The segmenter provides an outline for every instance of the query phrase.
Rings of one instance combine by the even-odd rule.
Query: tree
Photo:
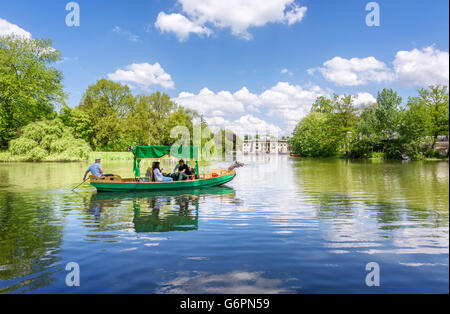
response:
[[[381,135],[378,130],[380,129],[378,120],[376,114],[377,105],[371,105],[363,110],[360,116],[360,118],[356,125],[351,145],[351,153],[352,157],[359,158],[363,158],[370,157],[371,152],[374,152],[375,148],[381,144]]]
[[[134,137],[138,139],[139,142],[148,144],[149,145],[163,145],[167,140],[170,135],[170,130],[168,130],[168,121],[173,111],[177,109],[177,104],[173,102],[167,94],[161,94],[159,91],[150,95],[141,95],[137,96],[136,105],[135,109],[132,114],[130,123],[136,123],[136,127],[134,133]]]
[[[332,100],[322,96],[317,98],[310,111],[325,114],[329,123],[328,134],[329,140],[338,143],[342,146],[341,150],[348,154],[351,136],[354,131],[356,123],[358,119],[356,112],[357,111],[353,104],[353,97],[350,95],[344,95],[342,96],[335,94]]]
[[[60,52],[52,48],[52,41],[48,39],[37,40],[14,36],[0,36],[0,148],[5,148],[10,140],[18,136],[18,130],[31,122],[55,117],[54,109],[64,102],[66,96],[63,91],[62,81],[63,77],[61,72],[49,65],[60,59]]]
[[[321,96],[317,98],[315,102],[312,106],[311,111],[313,112],[317,112],[321,113],[328,114],[332,113],[334,111],[334,107],[333,100],[330,99],[323,96]],[[335,97],[336,99],[336,94]]]
[[[400,129],[400,133],[402,137],[408,140],[416,140],[433,134],[433,118],[426,104],[417,97],[409,98],[407,105],[403,114],[403,121],[402,125]]]
[[[165,135],[161,142],[165,145],[173,145],[174,139],[170,137],[170,133],[172,129],[177,126],[185,126],[189,130],[191,137],[193,133],[193,122],[194,118],[198,117],[198,113],[190,109],[186,109],[181,106],[177,106],[177,109],[172,112],[167,120],[166,129],[163,134]],[[192,142],[192,137],[191,140]]]
[[[58,118],[53,120],[45,120],[31,123],[23,128],[21,137],[11,141],[9,150],[12,155],[17,156],[22,160],[27,161],[39,161],[52,160],[69,161],[84,160],[88,159],[91,150],[88,144],[83,140],[74,138],[71,129],[65,126],[61,120]]]
[[[90,118],[87,113],[78,109],[73,109],[65,105],[61,110],[59,116],[64,125],[70,127],[75,138],[82,139],[89,143],[91,142],[94,133],[92,127],[92,122]]]
[[[336,141],[339,141],[341,146],[342,145],[346,155],[348,154],[350,146],[351,134],[355,133],[355,127],[358,120],[356,113],[356,109],[353,104],[353,96],[349,95],[343,96],[335,96],[333,103],[334,111],[330,117],[331,122],[331,126],[333,126],[333,132],[332,133],[336,135]]]
[[[120,137],[123,131],[124,126],[124,122],[135,106],[135,99],[130,91],[128,86],[105,79],[101,79],[87,89],[83,96],[80,104],[77,108],[87,114],[92,123],[93,134],[90,141],[91,146],[94,148],[117,150],[125,149],[124,144],[120,143]]]
[[[331,136],[332,130],[330,127],[328,115],[320,112],[312,112],[301,120],[294,130],[293,136],[290,140],[290,144],[293,148],[294,152],[307,157],[326,157],[334,155],[337,152],[338,144],[333,136]]]
[[[429,89],[423,89],[419,90],[419,96],[415,100],[418,104],[428,107],[429,115],[431,119],[431,135],[434,137],[433,146],[434,149],[436,143],[438,135],[447,135],[449,131],[449,94],[446,86],[435,85],[437,86],[430,86]]]
[[[402,102],[402,98],[398,96],[396,92],[391,89],[384,89],[378,93],[377,101],[377,105],[375,113],[378,121],[378,126],[386,138],[388,147],[393,135],[397,133],[399,129],[401,116],[399,110],[399,106]]]

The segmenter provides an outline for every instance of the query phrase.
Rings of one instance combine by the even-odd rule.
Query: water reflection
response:
[[[132,220],[134,231],[138,233],[153,232],[187,231],[198,229],[200,199],[209,196],[216,196],[223,198],[234,199],[235,195],[234,189],[227,187],[213,187],[205,189],[195,189],[182,191],[142,192],[100,193],[93,194],[90,199],[88,209],[95,221],[99,222],[99,226],[98,231],[111,230],[110,226],[126,221],[127,217],[122,215],[116,215],[115,219],[108,215],[108,210],[116,208],[125,209],[131,208],[133,215]],[[107,225],[102,223],[102,215],[106,217]]]
[[[202,272],[180,272],[176,274],[175,278],[169,281],[160,283],[160,288],[157,293],[182,294],[270,294],[293,293],[296,291],[284,288],[285,282],[278,278],[270,278],[262,272],[255,272],[234,271],[224,274],[213,274]],[[296,281],[292,279],[289,281]]]
[[[323,227],[327,247],[331,248],[333,253],[341,254],[359,252],[367,254],[397,254],[399,259],[401,255],[409,254],[413,261],[419,254],[448,256],[448,238],[449,210],[448,187],[449,181],[448,162],[428,163],[387,163],[353,162],[341,160],[323,160],[319,163],[309,160],[297,160],[295,181],[300,190],[307,195],[314,206]]]
[[[23,196],[19,193],[8,192],[0,194],[0,202],[1,206],[0,215],[0,292],[7,292],[17,290],[25,292],[51,284],[54,279],[51,275],[51,269],[60,259],[57,255],[60,249],[63,228],[62,219],[54,211],[54,203],[45,196],[32,195],[41,205],[37,206],[28,198]]]
[[[114,193],[98,193],[87,184],[80,187],[77,194],[70,190],[80,182],[85,166],[80,164],[0,164],[0,292],[15,292],[74,293],[65,284],[65,265],[69,262],[79,262],[82,269],[82,285],[74,292],[81,293],[216,293],[355,292],[374,292],[365,285],[365,264],[376,260],[382,268],[382,287],[375,292],[447,292],[448,288],[448,267],[449,183],[448,162],[420,162],[402,163],[335,160],[313,160],[264,155],[244,157],[245,167],[238,169],[238,177],[227,186],[208,189],[158,192]],[[110,162],[103,166],[123,176],[132,171],[129,162]],[[226,167],[228,163],[213,166]]]

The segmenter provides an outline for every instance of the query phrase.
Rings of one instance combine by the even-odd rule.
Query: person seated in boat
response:
[[[96,158],[95,161],[95,163],[89,166],[86,172],[85,172],[83,180],[86,180],[86,178],[89,172],[91,172],[91,174],[99,178],[101,178],[102,177],[104,172],[101,165],[101,160],[100,158]]]
[[[162,173],[160,167],[160,162],[155,162],[153,166],[153,173],[156,179],[156,181],[161,182],[172,182],[173,180],[173,178]]]
[[[184,160],[180,160],[179,163],[175,169],[176,178],[178,179],[177,181],[187,180],[188,178],[188,176],[192,175],[192,173],[190,169]]]

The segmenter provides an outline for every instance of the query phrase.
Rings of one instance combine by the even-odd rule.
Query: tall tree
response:
[[[417,97],[410,97],[406,106],[405,110],[403,114],[403,121],[402,125],[400,129],[401,136],[408,141],[415,140],[431,135],[433,132],[433,120],[428,107]]]
[[[311,111],[316,112],[328,114],[332,113],[335,110],[333,100],[323,96],[319,96],[313,104],[311,110]],[[337,96],[335,94],[335,100]]]
[[[351,151],[353,157],[360,158],[370,157],[370,154],[373,153],[376,146],[381,144],[381,135],[379,131],[379,122],[376,113],[377,105],[376,104],[369,106],[362,111],[360,118],[356,125],[355,131],[352,142]]]
[[[380,130],[384,135],[386,137],[388,146],[393,135],[398,132],[400,124],[401,115],[400,114],[399,106],[402,102],[402,98],[397,95],[397,92],[395,92],[391,89],[384,89],[378,93],[377,101],[377,105],[375,113],[377,117],[378,123]]]
[[[311,112],[299,122],[295,129],[292,137],[290,140],[290,144],[293,148],[295,152],[307,157],[326,157],[334,155],[337,152],[338,144],[332,134],[334,132],[330,126],[329,119],[329,115],[319,112]]]
[[[52,48],[52,41],[48,39],[29,39],[17,36],[0,36],[0,148],[5,148],[10,140],[17,137],[19,129],[31,122],[55,116],[54,109],[64,102],[66,96],[63,91],[62,81],[63,77],[62,73],[50,65],[60,59],[60,52]]]
[[[72,132],[75,138],[83,139],[90,144],[92,137],[94,133],[92,127],[92,121],[87,113],[78,109],[73,109],[65,105],[61,108],[60,112],[59,117],[64,124],[72,129]]]
[[[357,110],[353,103],[353,96],[349,95],[343,96],[335,96],[333,103],[334,112],[331,116],[331,122],[334,127],[335,133],[339,139],[341,138],[340,144],[341,144],[346,155],[348,154],[350,145],[351,135],[355,132],[355,128],[358,118],[356,114]]]
[[[358,118],[356,114],[357,110],[353,103],[353,97],[350,95],[343,95],[343,96],[335,94],[332,100],[322,96],[317,98],[310,111],[325,114],[328,121],[328,129],[327,133],[331,141],[338,143],[346,154],[348,153],[351,136],[354,131]]]
[[[93,148],[104,148],[109,147],[114,148],[119,140],[123,129],[123,125],[125,120],[132,111],[135,105],[135,99],[128,86],[105,79],[101,79],[94,84],[88,87],[82,98],[81,102],[77,109],[86,112],[92,122],[93,134],[90,143]]]
[[[192,142],[193,126],[193,120],[198,117],[198,113],[194,111],[189,109],[185,109],[185,108],[181,106],[177,106],[177,109],[172,112],[168,119],[167,123],[166,132],[163,133],[166,136],[163,140],[164,145],[169,145],[173,144],[174,138],[173,140],[170,136],[171,129],[177,126],[182,126],[187,127],[190,133]]]
[[[419,90],[419,95],[416,100],[420,104],[427,107],[429,112],[429,115],[431,119],[431,134],[434,138],[433,145],[433,149],[436,143],[438,135],[447,135],[449,131],[449,94],[447,86],[435,85],[437,86],[430,86],[429,89],[423,89]]]
[[[147,144],[159,145],[163,145],[167,138],[168,129],[167,126],[168,120],[172,112],[177,108],[177,104],[173,102],[167,94],[161,94],[159,91],[150,95],[141,95],[137,97],[137,107],[134,113],[135,118],[139,121],[138,123],[141,127],[142,131],[141,135],[146,137]]]

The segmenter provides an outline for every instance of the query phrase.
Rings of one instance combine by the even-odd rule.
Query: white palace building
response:
[[[290,150],[289,145],[287,140],[280,140],[272,139],[266,138],[268,139],[259,139],[243,140],[243,148],[242,150],[243,154],[265,154],[263,153],[272,154],[289,154]]]

